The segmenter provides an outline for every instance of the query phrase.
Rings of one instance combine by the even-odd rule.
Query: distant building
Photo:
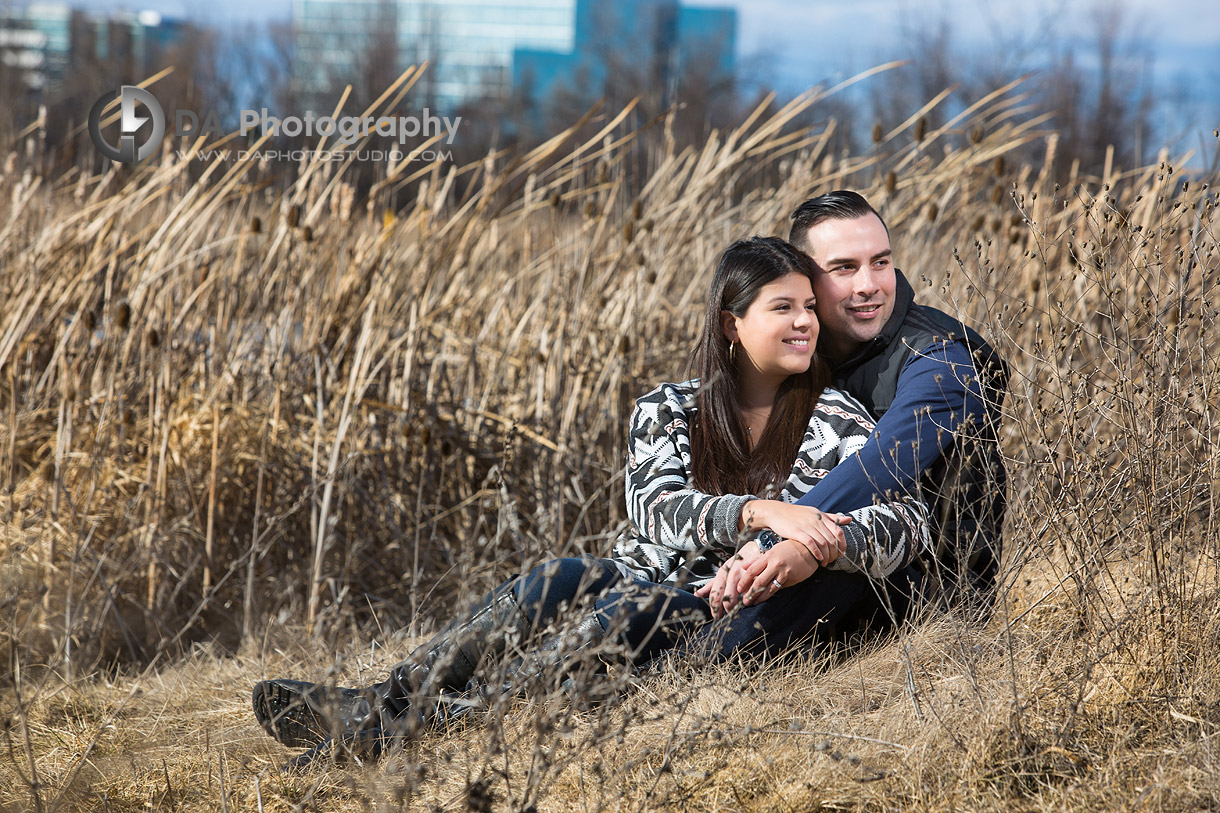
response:
[[[513,61],[513,85],[536,101],[546,98],[565,86],[578,93],[584,88],[596,89],[604,83],[611,69],[629,69],[663,87],[670,87],[684,70],[697,70],[732,77],[735,66],[737,16],[734,9],[683,7],[674,0],[628,0],[611,4],[588,0],[578,0],[576,43],[570,51],[545,51],[537,49],[517,49]]]
[[[615,62],[646,71],[658,81],[668,82],[687,64],[696,64],[732,75],[735,60],[736,12],[732,10],[683,7],[675,0],[478,0],[294,0],[295,85],[307,98],[326,93],[333,103],[338,83],[360,80],[360,56],[383,46],[387,32],[394,31],[397,70],[426,61],[430,66],[413,94],[418,103],[445,112],[459,104],[484,96],[504,97],[513,90],[527,88],[536,99],[558,88],[560,82],[600,85]]]
[[[53,93],[62,85],[71,67],[97,61],[125,60],[133,75],[152,74],[157,57],[166,49],[182,40],[190,28],[179,21],[166,19],[152,11],[99,14],[74,10],[68,3],[36,2],[19,9],[0,9],[0,65],[17,74],[25,88],[34,94]]]
[[[328,110],[340,100],[336,89],[349,82],[357,81],[366,73],[375,57],[395,59],[395,65],[385,66],[393,73],[398,73],[397,33],[400,3],[390,0],[293,0],[294,57],[293,64],[293,91],[313,110]]]
[[[683,6],[679,12],[677,34],[679,69],[711,70],[724,77],[732,76],[735,69],[737,22],[737,10],[730,8],[704,8]]]
[[[69,64],[71,51],[72,10],[66,3],[31,3],[22,10],[0,8],[0,64],[14,75],[29,91],[40,92],[48,87],[62,82]]]
[[[576,0],[500,0],[496,2],[473,2],[458,0],[400,0],[399,48],[406,64],[430,63],[423,85],[427,101],[444,110],[481,95],[503,96],[511,89],[513,52],[519,48],[570,51],[576,40]]]

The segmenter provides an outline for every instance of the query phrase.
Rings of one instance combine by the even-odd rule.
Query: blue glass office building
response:
[[[731,77],[735,64],[737,17],[735,9],[684,7],[674,0],[625,0],[609,3],[592,0],[578,0],[576,15],[576,42],[570,51],[518,48],[513,55],[513,85],[535,100],[545,99],[565,85],[572,87],[579,83],[596,88],[606,81],[608,67],[616,64],[649,74],[658,82],[667,83],[686,69],[709,71]]]

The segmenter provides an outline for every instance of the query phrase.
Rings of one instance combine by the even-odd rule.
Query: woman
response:
[[[810,259],[782,239],[757,237],[732,244],[722,255],[709,292],[704,329],[693,359],[701,378],[681,384],[663,384],[637,401],[630,428],[625,497],[635,533],[617,543],[613,559],[575,558],[553,560],[501,585],[471,613],[454,621],[392,670],[387,680],[366,689],[340,689],[287,680],[266,680],[254,687],[254,712],[267,732],[285,745],[314,747],[294,763],[301,765],[339,742],[359,754],[376,755],[387,738],[442,726],[492,697],[519,692],[545,675],[574,676],[578,653],[597,652],[596,666],[612,658],[639,666],[678,646],[717,659],[733,653],[772,654],[801,641],[823,638],[844,625],[885,612],[897,618],[884,582],[927,544],[926,510],[918,503],[876,505],[838,516],[791,504],[864,444],[874,425],[862,406],[845,394],[826,387],[829,373],[814,353],[818,332]],[[602,673],[596,668],[583,676],[585,691]]]

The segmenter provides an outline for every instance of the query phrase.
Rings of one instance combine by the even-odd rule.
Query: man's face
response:
[[[861,345],[876,338],[894,310],[896,279],[889,239],[884,225],[876,215],[869,214],[859,218],[825,220],[809,229],[805,247],[817,266],[814,285],[823,346],[831,358],[840,359],[847,357]]]

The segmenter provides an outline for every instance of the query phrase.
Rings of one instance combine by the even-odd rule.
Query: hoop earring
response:
[[[737,345],[737,341],[733,341],[730,345],[729,354],[729,360],[731,365],[734,364],[735,349]]]

